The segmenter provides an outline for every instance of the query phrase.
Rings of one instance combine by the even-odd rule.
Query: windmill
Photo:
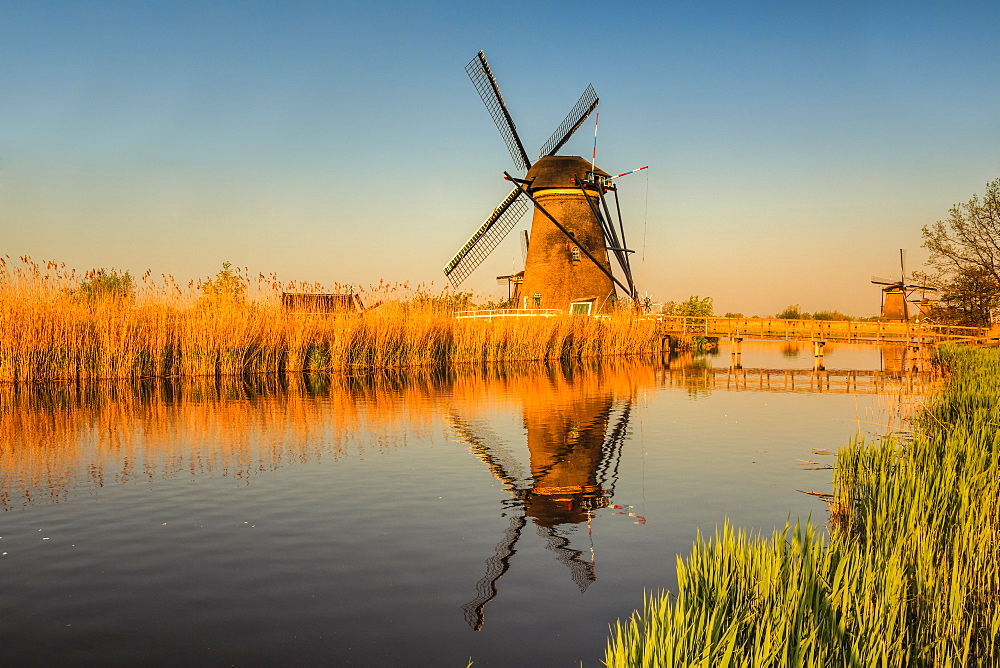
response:
[[[597,107],[599,100],[591,84],[541,149],[538,160],[531,163],[484,54],[481,50],[466,66],[466,71],[490,113],[508,148],[522,179],[503,173],[514,187],[443,269],[453,286],[459,286],[486,258],[518,223],[530,208],[534,208],[530,237],[526,245],[524,272],[498,278],[507,279],[511,298],[521,308],[551,308],[586,314],[597,313],[616,300],[617,287],[630,299],[637,298],[627,250],[614,178],[582,157],[555,155]],[[624,282],[613,274],[609,250],[617,262]],[[609,192],[614,194],[615,220],[606,196]]]
[[[901,274],[899,280],[883,278],[872,276],[871,280],[872,284],[882,285],[882,299],[881,316],[891,321],[910,321],[912,308],[907,305],[911,302],[919,304],[914,315],[918,318],[930,303],[925,293],[929,291],[936,292],[936,288],[915,283],[913,277],[906,277],[905,263],[906,249],[900,249],[900,262]],[[922,298],[918,300],[909,300],[911,295],[918,290],[922,292]]]
[[[618,402],[608,396],[586,398],[567,406],[554,407],[549,403],[525,408],[524,418],[530,455],[530,472],[526,472],[516,457],[497,435],[484,425],[463,420],[454,410],[448,414],[452,429],[503,485],[512,497],[502,503],[509,522],[492,556],[486,559],[485,573],[476,585],[476,597],[462,606],[466,620],[475,631],[482,629],[486,605],[498,595],[499,580],[509,569],[523,530],[530,518],[547,547],[569,571],[571,578],[583,593],[596,578],[593,560],[585,559],[585,552],[572,546],[570,539],[573,527],[589,521],[596,509],[608,506],[615,487],[622,446],[627,435],[632,399]]]

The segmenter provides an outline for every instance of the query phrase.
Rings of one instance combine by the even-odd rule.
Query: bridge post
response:
[[[733,337],[731,340],[732,344],[731,359],[731,367],[735,369],[742,369],[741,358],[741,350],[743,339],[739,337]]]
[[[921,338],[915,337],[908,342],[908,351],[912,359],[908,365],[911,371],[918,372],[927,370],[930,365],[931,357],[931,352],[933,349],[933,344],[924,342]]]
[[[814,358],[814,370],[821,371],[825,369],[824,364],[824,349],[827,341],[819,340],[813,340]]]

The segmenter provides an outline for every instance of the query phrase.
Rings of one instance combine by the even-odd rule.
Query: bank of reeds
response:
[[[918,416],[913,440],[883,439],[877,442],[855,442],[838,452],[828,538],[807,523],[775,533],[768,541],[725,526],[710,540],[698,539],[690,556],[678,561],[678,592],[649,597],[630,620],[615,624],[605,657],[608,666],[1000,666],[1000,385],[1000,350],[949,347],[941,352],[952,376]]]
[[[131,291],[82,291],[79,286],[95,279],[93,274],[79,275],[54,262],[40,266],[23,257],[21,263],[0,260],[0,381],[35,381],[186,376],[434,366],[502,361],[559,359],[634,354],[658,349],[652,322],[637,320],[625,311],[609,319],[574,317],[455,320],[452,301],[406,286],[377,285],[368,295],[368,302],[383,301],[380,307],[357,314],[294,313],[281,308],[280,292],[316,291],[318,287],[279,283],[273,276],[251,280],[239,272],[227,274],[222,286],[210,279],[181,286],[167,276],[156,282],[147,273]]]

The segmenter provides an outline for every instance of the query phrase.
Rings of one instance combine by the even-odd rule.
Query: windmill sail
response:
[[[476,632],[481,630],[485,620],[485,606],[499,594],[498,583],[501,577],[509,570],[511,557],[516,553],[516,544],[527,521],[523,514],[512,515],[509,525],[497,546],[494,554],[486,560],[486,569],[482,578],[476,584],[477,597],[462,606],[466,621]]]
[[[535,530],[539,536],[546,540],[546,549],[554,552],[558,560],[569,569],[571,578],[583,594],[596,579],[594,564],[581,559],[584,553],[571,547],[569,538],[558,533],[554,527],[539,527]]]
[[[443,269],[453,286],[457,286],[483,262],[489,254],[517,224],[529,208],[527,202],[518,199],[522,189],[514,188]]]
[[[451,411],[448,416],[452,428],[470,447],[470,451],[484,462],[493,476],[503,483],[516,498],[524,494],[531,481],[515,457],[497,436],[483,425],[473,425],[466,422],[455,412]],[[494,554],[485,560],[485,573],[476,586],[476,597],[462,606],[466,621],[474,630],[479,631],[484,625],[485,606],[497,596],[499,579],[510,569],[510,560],[516,552],[516,545],[527,522],[522,508],[520,512],[515,510],[511,516],[509,525],[497,545]]]
[[[566,117],[541,149],[539,154],[543,157],[553,155],[564,145],[598,105],[599,99],[591,84],[589,85]]]
[[[448,416],[449,421],[455,431],[464,441],[470,445],[470,451],[483,461],[490,471],[492,475],[502,482],[512,491],[524,489],[530,485],[530,476],[527,476],[514,454],[504,445],[501,439],[481,424],[473,425],[463,421],[455,411],[451,411]]]
[[[497,83],[487,62],[483,51],[479,51],[476,56],[464,67],[467,73],[482,99],[507,145],[516,166],[524,171],[530,169],[531,165],[525,150],[516,132],[516,128],[504,102]]]

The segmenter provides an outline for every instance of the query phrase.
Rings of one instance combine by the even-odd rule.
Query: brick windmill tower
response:
[[[445,267],[444,272],[454,286],[460,285],[486,258],[516,225],[529,209],[534,209],[523,272],[501,278],[512,282],[511,298],[517,307],[553,309],[582,314],[596,314],[610,309],[620,294],[631,301],[637,297],[625,241],[614,178],[582,157],[555,155],[597,106],[599,101],[592,86],[588,86],[574,107],[540,150],[540,156],[534,164],[529,160],[484,54],[481,50],[465,67],[506,143],[517,168],[525,173],[521,179],[504,172],[505,178],[515,186]],[[614,194],[614,216],[607,196]],[[616,260],[618,275],[613,271],[611,257]]]

